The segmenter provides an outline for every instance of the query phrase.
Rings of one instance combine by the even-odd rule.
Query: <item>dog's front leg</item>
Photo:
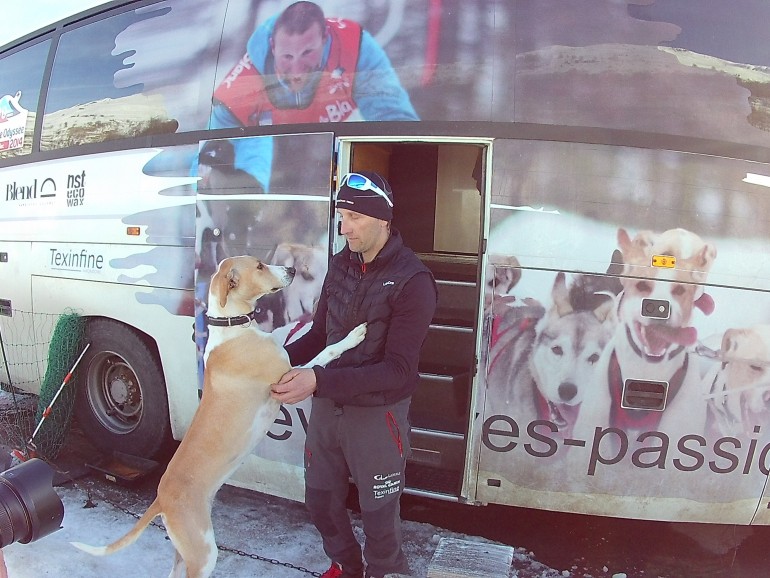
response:
[[[309,362],[301,367],[309,368],[317,365],[324,366],[336,359],[343,353],[351,349],[359,344],[364,340],[366,333],[366,323],[362,323],[356,327],[344,338],[340,341],[334,344],[328,346]]]

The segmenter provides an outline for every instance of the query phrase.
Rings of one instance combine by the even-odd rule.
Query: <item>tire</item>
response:
[[[173,443],[170,424],[165,382],[158,357],[135,331],[127,326],[112,320],[99,318],[90,320],[86,327],[86,340],[90,345],[77,370],[76,418],[83,432],[96,448],[106,453],[116,451],[149,459],[163,457]]]

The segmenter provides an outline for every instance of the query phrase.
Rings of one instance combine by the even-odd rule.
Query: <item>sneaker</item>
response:
[[[356,574],[345,573],[342,565],[336,562],[332,562],[330,568],[319,577],[322,578],[357,578],[358,576],[362,576],[362,573]]]
[[[341,578],[343,574],[342,565],[332,561],[330,568],[319,577],[322,578]]]

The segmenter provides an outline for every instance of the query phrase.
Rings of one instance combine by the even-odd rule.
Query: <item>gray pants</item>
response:
[[[404,470],[410,450],[408,414],[410,398],[391,405],[370,407],[338,406],[328,399],[313,398],[305,450],[306,504],[313,522],[322,536],[324,549],[329,558],[343,565],[346,576],[361,576],[363,569],[360,547],[353,533],[346,505],[350,476],[358,488],[363,526],[366,539],[363,554],[367,564],[367,576],[383,576],[388,573],[409,574],[409,567],[403,552],[399,500],[404,488]]]

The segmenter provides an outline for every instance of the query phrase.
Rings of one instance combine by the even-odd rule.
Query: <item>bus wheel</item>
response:
[[[76,402],[76,416],[83,432],[97,449],[109,453],[116,451],[146,458],[161,457],[173,442],[171,432],[165,382],[158,358],[137,333],[123,324],[107,319],[94,319],[87,322],[86,337],[90,345],[78,369],[78,384]]]

